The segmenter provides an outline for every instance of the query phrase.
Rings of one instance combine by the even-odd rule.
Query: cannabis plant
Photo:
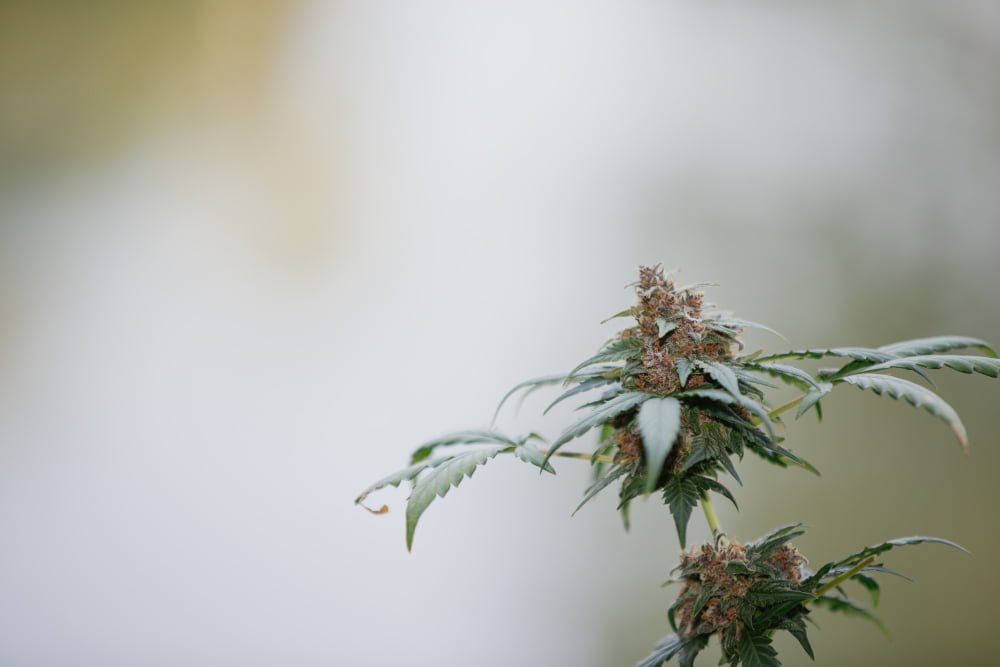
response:
[[[713,636],[719,640],[724,664],[772,667],[780,664],[771,640],[776,631],[789,631],[812,658],[806,622],[816,608],[876,620],[866,606],[848,596],[845,584],[857,584],[877,601],[880,588],[876,575],[896,574],[882,564],[882,555],[893,548],[931,541],[962,548],[946,539],[916,536],[890,540],[812,569],[791,541],[804,533],[799,524],[784,526],[746,544],[728,538],[719,526],[710,492],[736,502],[724,476],[740,482],[737,463],[749,453],[781,467],[815,468],[786,446],[778,430],[784,415],[813,413],[822,418],[822,400],[838,386],[847,385],[906,402],[946,422],[963,451],[968,447],[966,431],[956,411],[931,389],[928,371],[942,369],[999,377],[1000,359],[984,340],[960,336],[944,336],[894,343],[877,348],[847,347],[796,350],[772,354],[745,351],[739,336],[749,327],[774,331],[710,306],[697,286],[680,287],[658,267],[642,267],[635,285],[637,303],[612,318],[631,318],[635,321],[568,373],[532,379],[515,386],[502,400],[497,412],[513,394],[549,386],[563,387],[547,409],[569,399],[591,398],[579,407],[584,414],[549,444],[537,434],[514,438],[491,429],[460,431],[422,445],[413,454],[408,467],[373,484],[356,499],[359,504],[376,489],[413,482],[406,509],[406,545],[411,548],[417,523],[429,505],[493,458],[508,454],[551,474],[553,456],[590,460],[595,477],[576,510],[617,482],[620,511],[627,526],[629,505],[637,497],[658,493],[672,516],[682,549],[691,515],[700,504],[714,541],[682,551],[675,575],[681,591],[666,615],[672,630],[637,667],[656,667],[675,657],[688,667]],[[595,430],[598,434],[592,453],[565,451],[563,446]],[[794,399],[774,406],[766,395],[780,383],[798,390]],[[833,367],[811,371],[794,363],[814,359],[833,359]],[[957,354],[970,349],[982,354]]]

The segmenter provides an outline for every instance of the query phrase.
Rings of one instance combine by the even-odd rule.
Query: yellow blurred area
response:
[[[936,334],[968,334],[1000,344],[1000,188],[1000,18],[994,2],[821,3],[285,2],[260,0],[0,2],[0,534],[0,665],[632,665],[667,631],[668,576],[678,550],[669,516],[659,502],[640,503],[626,535],[609,494],[569,519],[588,481],[586,467],[567,460],[546,480],[499,461],[435,504],[423,519],[412,555],[403,548],[403,492],[385,492],[386,516],[374,517],[350,504],[361,488],[402,465],[416,444],[450,430],[486,426],[498,397],[518,380],[572,367],[615,330],[599,320],[629,305],[635,266],[659,262],[681,269],[684,282],[716,281],[710,300],[784,332],[795,346],[870,345]],[[941,372],[938,389],[966,420],[973,452],[964,460],[939,421],[910,407],[845,387],[830,398],[822,426],[809,418],[787,424],[786,444],[822,470],[822,478],[745,461],[740,511],[719,507],[728,533],[747,539],[785,522],[807,523],[800,547],[819,563],[885,538],[924,532],[961,541],[973,556],[921,546],[886,559],[918,581],[888,580],[878,611],[893,634],[818,611],[812,636],[819,665],[993,665],[992,622],[1000,581],[991,568],[1000,548],[990,511],[1000,498],[999,383]],[[535,396],[499,423],[504,429],[555,435],[573,414],[568,409],[541,420]],[[789,637],[779,640],[783,665],[811,664]],[[750,335],[749,344],[779,351],[784,342]],[[700,517],[692,519],[692,540],[708,537]]]

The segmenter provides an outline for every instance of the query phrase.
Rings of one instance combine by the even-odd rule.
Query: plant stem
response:
[[[700,494],[701,505],[714,539],[717,544],[721,546],[728,546],[728,538],[721,528],[712,502],[708,495],[707,491],[701,491]]]
[[[768,416],[772,418],[777,416],[797,406],[807,396],[804,394],[792,400],[775,408],[768,413]]]
[[[841,574],[817,589],[814,597],[818,597],[833,589],[856,574],[875,561],[875,556],[871,556],[863,560],[847,571]]]
[[[565,457],[605,463],[613,463],[613,457],[606,455],[599,455],[595,456],[590,454],[579,452],[569,452],[560,450],[552,453],[546,452],[545,453],[552,456]]]

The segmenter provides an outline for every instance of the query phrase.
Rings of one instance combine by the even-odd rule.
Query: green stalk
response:
[[[802,402],[802,400],[806,397],[806,393],[796,398],[771,410],[768,414],[769,417],[773,418],[793,408]]]
[[[728,538],[721,528],[712,502],[708,495],[707,491],[702,490],[700,494],[701,505],[715,542],[720,546],[728,546]]]
[[[613,456],[603,455],[599,455],[595,456],[590,454],[578,452],[569,452],[560,450],[552,453],[545,452],[547,455],[570,458],[606,463],[613,463],[614,461]]]
[[[836,577],[816,590],[815,597],[819,597],[838,586],[871,564],[876,560],[874,555],[863,560],[847,571]]]

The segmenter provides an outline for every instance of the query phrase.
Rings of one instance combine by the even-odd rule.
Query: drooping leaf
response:
[[[880,584],[874,579],[864,574],[859,573],[852,576],[851,580],[855,581],[862,585],[870,594],[872,599],[872,606],[877,607],[879,602],[880,590]]]
[[[515,457],[525,462],[535,466],[546,472],[555,474],[555,470],[548,461],[544,451],[533,445],[523,442],[515,447],[513,453]]]
[[[799,388],[805,390],[812,388],[818,388],[818,383],[809,373],[797,367],[786,364],[776,363],[750,363],[745,365],[746,369],[762,372],[782,380]]]
[[[705,399],[729,405],[737,405],[746,409],[760,421],[773,437],[774,427],[766,409],[755,401],[745,396],[739,395],[734,396],[731,392],[714,389],[699,388],[684,391],[674,395],[679,399]]]
[[[601,491],[614,481],[630,471],[630,466],[617,466],[609,471],[589,487],[584,497],[573,513],[574,516],[581,508]]]
[[[363,491],[355,500],[355,504],[362,504],[366,497],[373,492],[388,486],[398,487],[402,482],[411,480],[428,467],[433,465],[437,462],[425,460],[409,466],[386,477],[376,482]]]
[[[564,392],[547,406],[543,412],[543,415],[547,414],[551,409],[561,402],[578,394],[587,392],[599,387],[609,384],[616,383],[618,379],[601,376],[589,378],[572,387]]]
[[[675,633],[662,637],[656,645],[650,655],[636,663],[635,667],[661,667],[662,664],[676,655],[680,651],[684,644],[683,640]]]
[[[682,357],[678,357],[674,363],[676,372],[677,372],[681,388],[685,387],[692,371],[692,366],[690,361]]]
[[[667,482],[663,492],[665,501],[668,505],[674,520],[680,544],[683,549],[686,545],[686,529],[693,509],[699,501],[700,495],[698,486],[692,479],[673,475]]]
[[[495,410],[491,424],[495,423],[500,411],[505,404],[514,394],[523,389],[527,389],[526,395],[542,387],[557,384],[564,382],[567,376],[564,373],[559,375],[551,375],[530,379],[517,384],[508,391],[503,397]]]
[[[651,398],[642,403],[638,415],[637,424],[642,437],[647,472],[646,493],[651,492],[656,486],[664,463],[671,450],[681,428],[681,406],[679,401],[670,397]]]
[[[417,523],[422,514],[436,497],[444,497],[452,486],[458,486],[465,477],[471,477],[478,466],[482,465],[508,447],[504,446],[492,446],[485,448],[463,452],[439,461],[423,476],[418,479],[408,500],[406,511],[406,541],[408,550],[412,549],[412,542]]]
[[[827,395],[833,388],[833,384],[828,382],[820,382],[817,386],[808,390],[799,405],[796,415],[796,419],[799,418],[813,406],[817,406],[817,412],[819,415],[819,401]]]
[[[736,318],[726,318],[723,323],[727,325],[734,325],[740,328],[747,329],[758,329],[772,334],[781,339],[787,343],[788,339],[784,335],[772,328],[763,324],[757,322]]]
[[[963,450],[967,452],[968,446],[967,432],[956,411],[940,397],[928,389],[907,380],[891,376],[873,373],[848,376],[839,380],[874,392],[879,395],[887,395],[897,400],[903,400],[913,406],[924,410],[946,422],[951,428]]]
[[[985,341],[975,338],[960,336],[938,336],[899,342],[879,347],[878,350],[900,357],[935,354],[957,349],[978,349],[991,357],[997,357],[996,351]]]
[[[517,446],[518,443],[502,433],[489,430],[465,430],[451,433],[421,445],[411,456],[411,463],[417,463],[428,458],[436,448],[459,445],[486,443],[500,444],[508,446]]]
[[[785,630],[792,634],[810,658],[815,660],[815,656],[807,635],[807,631],[804,620],[800,617],[786,619],[779,623],[778,629]]]
[[[553,444],[549,451],[549,457],[564,444],[622,413],[635,408],[654,395],[642,392],[629,392],[618,396],[604,404],[596,408],[588,415],[565,430]]]

